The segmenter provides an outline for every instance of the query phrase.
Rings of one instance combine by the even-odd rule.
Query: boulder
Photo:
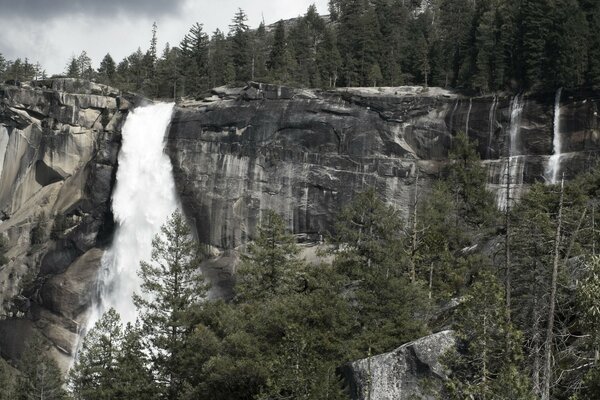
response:
[[[456,344],[453,331],[443,331],[406,344],[391,352],[356,361],[348,364],[341,369],[349,388],[352,400],[409,400],[413,399],[430,400],[444,399],[443,381],[446,377],[444,368],[440,361],[445,352]]]

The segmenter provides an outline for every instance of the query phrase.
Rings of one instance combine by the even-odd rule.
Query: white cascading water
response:
[[[522,184],[525,164],[525,157],[521,155],[520,142],[520,138],[521,118],[524,107],[524,101],[517,95],[511,100],[510,113],[509,150],[509,155],[503,163],[500,180],[500,186],[496,196],[497,205],[500,210],[507,210],[509,198],[513,200],[517,198]],[[510,178],[510,193],[507,193],[507,184]]]
[[[5,157],[9,139],[9,134],[7,129],[4,125],[0,125],[0,180],[1,180],[4,162]]]
[[[106,310],[113,308],[119,313],[124,322],[134,322],[138,314],[131,298],[134,292],[140,293],[140,280],[137,274],[141,260],[149,261],[151,256],[151,242],[167,219],[178,207],[171,162],[164,151],[165,136],[171,117],[174,105],[162,103],[135,109],[128,116],[122,131],[123,140],[118,160],[118,168],[115,187],[112,198],[112,208],[117,226],[111,247],[104,253],[98,284],[97,304],[93,308],[87,324],[88,331]]]
[[[466,118],[466,126],[465,133],[468,137],[469,131],[469,127],[470,117],[472,109],[472,98],[470,98],[469,101],[469,106]]]
[[[560,112],[560,105],[562,92],[562,88],[559,88],[556,93],[554,110],[553,133],[553,155],[549,158],[545,173],[546,182],[552,184],[556,184],[560,170],[562,154],[562,138],[560,126],[561,113]]]
[[[498,103],[498,97],[494,95],[494,99],[490,108],[488,119],[489,120],[488,131],[488,143],[486,153],[486,158],[489,159],[491,154],[491,148],[495,129],[496,121],[496,111]]]

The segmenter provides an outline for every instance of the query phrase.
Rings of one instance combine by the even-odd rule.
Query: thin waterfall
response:
[[[488,143],[486,151],[486,158],[489,159],[491,155],[491,149],[495,128],[496,117],[496,113],[498,102],[498,97],[495,95],[490,109],[488,118],[489,122],[488,129]]]
[[[556,93],[554,109],[553,132],[553,154],[549,159],[545,171],[545,178],[547,183],[556,184],[560,170],[563,147],[561,130],[560,127],[561,118],[560,107],[562,92],[562,88],[559,88]]]
[[[449,133],[452,133],[453,129],[454,120],[454,116],[459,104],[459,100],[457,99],[455,103],[452,112],[451,110],[449,125]]]
[[[514,199],[518,198],[523,181],[525,162],[525,158],[522,154],[520,142],[521,118],[525,103],[518,94],[511,100],[510,111],[510,119],[508,155],[502,163],[500,179],[500,186],[496,196],[497,205],[500,210],[506,210],[509,199]],[[510,178],[510,194],[507,190],[507,185]]]
[[[1,181],[5,156],[8,145],[9,139],[9,133],[5,125],[0,125],[0,179]]]
[[[469,101],[469,106],[466,119],[466,128],[465,133],[467,136],[468,138],[470,117],[472,109],[472,98],[470,98]]]
[[[140,289],[140,280],[137,273],[141,260],[150,260],[152,238],[160,231],[160,227],[178,206],[171,163],[164,151],[165,135],[170,122],[174,104],[163,103],[136,109],[129,114],[122,131],[123,141],[119,155],[115,189],[112,198],[112,208],[117,226],[111,247],[105,252],[101,262],[101,269],[97,283],[97,298],[87,323],[88,331],[107,309],[113,308],[119,313],[124,322],[135,322],[137,314],[131,296]]]

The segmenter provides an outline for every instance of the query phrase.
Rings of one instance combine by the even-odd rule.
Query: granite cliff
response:
[[[555,95],[467,97],[437,88],[424,89],[419,87],[351,89],[329,91],[295,90],[270,85],[252,84],[243,89],[215,89],[212,97],[196,102],[182,104],[173,117],[167,150],[172,158],[177,188],[187,215],[194,220],[200,240],[212,246],[219,257],[212,264],[217,266],[210,274],[218,287],[227,290],[231,266],[232,250],[251,239],[262,212],[270,208],[284,215],[293,231],[308,243],[318,241],[330,230],[336,212],[358,192],[372,186],[391,204],[408,216],[417,169],[425,187],[443,172],[453,136],[461,130],[477,141],[480,154],[489,171],[489,188],[495,192],[500,207],[506,196],[504,188],[509,154],[513,196],[518,196],[523,186],[545,178],[550,157],[553,153]],[[600,147],[600,132],[598,114],[598,95],[591,93],[564,93],[560,107],[560,134],[564,138],[560,167],[568,178],[595,165]]]
[[[79,328],[91,299],[103,246],[113,230],[109,204],[120,140],[119,132],[126,115],[128,104],[115,89],[82,81],[66,80],[36,82],[34,86],[0,86],[0,214],[2,218],[0,231],[9,241],[8,264],[0,267],[0,352],[4,357],[17,358],[22,350],[24,341],[34,330],[38,330],[54,345],[55,355],[66,366],[77,342]]]
[[[238,89],[217,88],[204,100],[182,102],[173,115],[166,149],[173,163],[177,192],[201,242],[211,246],[214,257],[204,267],[217,295],[229,295],[238,248],[253,238],[262,212],[272,208],[283,215],[311,256],[313,247],[330,230],[337,211],[357,193],[373,185],[386,201],[408,214],[417,170],[425,188],[443,172],[453,136],[461,129],[478,141],[480,154],[489,168],[489,184],[501,203],[508,155],[512,155],[511,174],[516,194],[527,184],[544,179],[553,144],[555,95],[468,97],[441,89],[416,87],[320,90],[299,90],[253,83]],[[9,264],[0,267],[0,351],[4,357],[18,357],[27,334],[37,328],[53,343],[57,357],[69,360],[77,340],[77,333],[93,295],[95,279],[103,251],[114,229],[110,206],[120,140],[120,130],[129,106],[139,100],[105,86],[74,80],[54,80],[26,87],[0,86],[0,233],[9,237]],[[563,151],[560,170],[571,176],[594,166],[600,147],[597,93],[564,93],[560,104]]]

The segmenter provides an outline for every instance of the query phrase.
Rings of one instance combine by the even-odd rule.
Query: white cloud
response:
[[[159,44],[162,48],[167,41],[176,46],[192,24],[196,22],[203,23],[207,32],[213,32],[217,27],[226,32],[233,16],[239,7],[245,10],[249,18],[249,25],[256,28],[264,16],[267,24],[283,19],[292,18],[304,13],[310,4],[316,3],[318,10],[321,14],[327,14],[327,0],[186,0],[178,12],[168,13],[159,8],[154,13],[151,8],[156,6],[157,0],[150,0],[148,9],[138,12],[131,6],[110,9],[104,1],[96,2],[106,6],[102,12],[98,14],[96,3],[87,0],[78,2],[78,7],[73,8],[77,13],[66,12],[62,15],[55,13],[52,17],[44,18],[36,12],[29,14],[23,9],[19,15],[13,10],[12,15],[0,13],[0,25],[3,31],[0,37],[0,52],[10,59],[28,57],[31,62],[40,61],[49,74],[62,73],[70,56],[86,50],[96,67],[104,55],[109,52],[116,60],[120,60],[140,47],[144,50],[149,46],[153,21],[157,21]],[[7,0],[0,0],[0,10],[5,10]],[[18,0],[35,3],[42,0]]]

